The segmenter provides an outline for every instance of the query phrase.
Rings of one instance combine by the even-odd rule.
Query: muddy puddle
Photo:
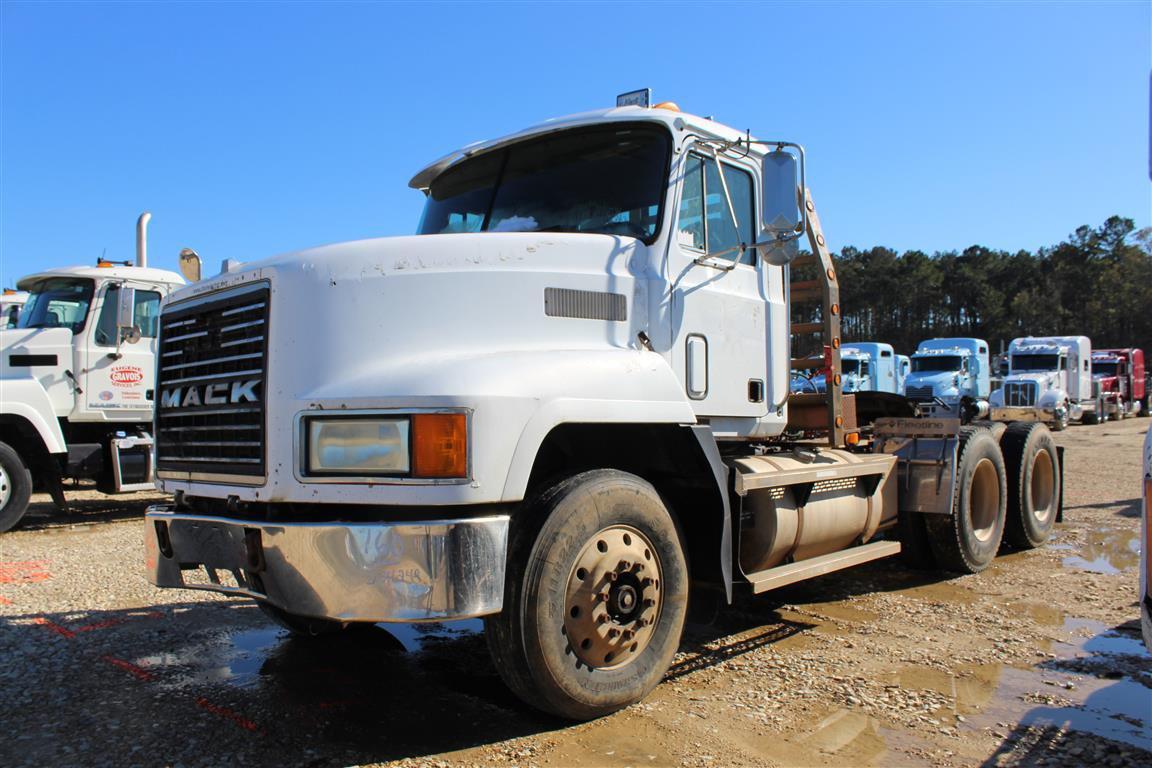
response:
[[[1104,574],[1117,574],[1139,567],[1140,545],[1138,537],[1130,530],[1100,528],[1089,533],[1077,548],[1070,545],[1052,545],[1052,549],[1076,552],[1062,558],[1062,566]]]

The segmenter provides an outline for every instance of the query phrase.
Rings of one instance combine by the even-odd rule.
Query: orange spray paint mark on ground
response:
[[[196,701],[197,706],[211,713],[228,720],[234,723],[240,727],[253,732],[260,732],[260,728],[252,721],[225,707],[213,704],[203,697],[198,697]]]
[[[33,622],[65,638],[70,639],[75,637],[76,633],[44,617],[35,617]]]
[[[49,561],[43,560],[36,561],[14,561],[0,562],[0,584],[9,583],[37,583],[49,580],[52,575],[45,569]]]
[[[152,681],[156,679],[155,675],[151,672],[138,665],[131,662],[108,655],[100,657],[107,662],[131,674],[138,679],[145,681]]]

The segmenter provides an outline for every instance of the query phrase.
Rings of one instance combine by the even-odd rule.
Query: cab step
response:
[[[753,592],[757,594],[811,578],[847,568],[870,561],[898,554],[902,549],[899,541],[877,541],[871,543],[750,574],[745,577],[752,584]]]

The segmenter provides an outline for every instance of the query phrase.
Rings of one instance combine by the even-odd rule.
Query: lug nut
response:
[[[652,623],[650,619],[646,618],[641,618],[638,622],[639,626],[643,627],[647,627]]]
[[[602,592],[597,595],[597,600],[601,602],[607,602],[609,599],[609,594],[606,592]]]
[[[652,598],[645,598],[643,601],[643,605],[646,607],[651,607],[655,606],[655,600]]]
[[[599,624],[603,624],[609,622],[609,616],[606,614],[601,614],[597,616],[596,621]]]
[[[636,634],[634,630],[628,629],[623,631],[623,640],[631,640]]]
[[[620,635],[620,631],[615,628],[610,628],[607,633],[607,635],[610,639],[614,639]]]
[[[619,575],[615,571],[611,571],[606,574],[608,581],[613,582],[617,581]]]
[[[652,586],[654,583],[653,579],[649,578],[645,578],[640,582],[641,588],[646,588]]]
[[[631,567],[631,563],[626,560],[621,560],[618,565],[618,570],[622,572],[627,570]]]

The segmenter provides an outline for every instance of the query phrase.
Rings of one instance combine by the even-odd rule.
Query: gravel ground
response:
[[[352,764],[557,766],[956,765],[1148,766],[1152,762],[1152,662],[1139,640],[1137,605],[1140,445],[1149,420],[1074,428],[1056,437],[1066,448],[1066,519],[1045,549],[1003,556],[985,574],[951,578],[905,570],[898,562],[881,561],[725,607],[710,624],[692,624],[667,680],[645,702],[593,723],[571,725],[528,711],[504,689],[487,657],[478,622],[372,629],[311,642],[288,638],[249,603],[202,593],[153,589],[142,579],[141,513],[152,494],[111,499],[91,492],[72,493],[78,513],[60,516],[41,495],[24,529],[0,536],[0,683],[4,704],[0,765],[348,765]]]

